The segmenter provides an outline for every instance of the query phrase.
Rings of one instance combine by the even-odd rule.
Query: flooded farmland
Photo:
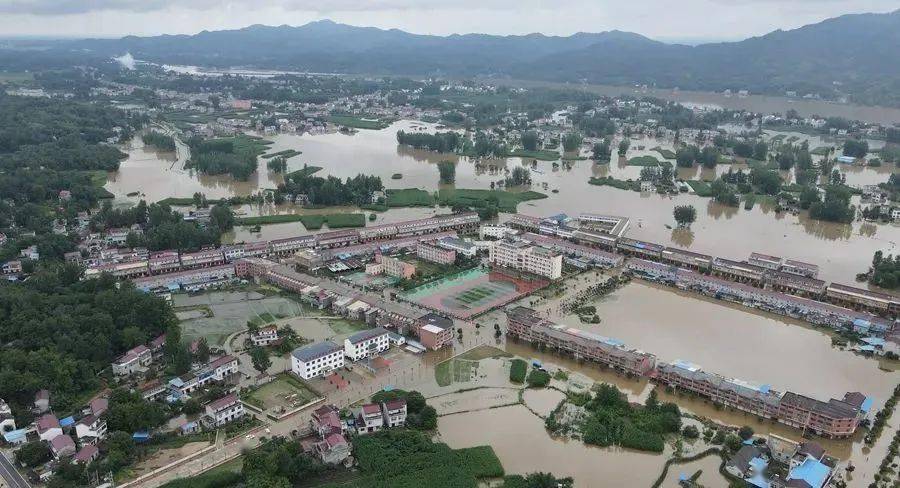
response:
[[[626,158],[601,165],[585,160],[562,162],[526,161],[532,172],[532,188],[547,194],[548,198],[519,204],[519,212],[534,215],[552,215],[562,212],[575,215],[583,211],[629,216],[633,221],[628,236],[742,260],[753,251],[815,262],[822,267],[822,279],[851,283],[855,275],[866,270],[876,250],[895,254],[900,237],[900,226],[859,222],[840,224],[810,220],[805,212],[795,215],[775,212],[771,202],[761,201],[751,209],[724,207],[708,199],[691,194],[664,196],[653,193],[641,193],[588,185],[591,176],[639,177],[641,167],[628,165]],[[447,158],[458,162],[456,186],[462,188],[489,188],[491,183],[505,179],[505,170],[524,164],[520,158],[476,162],[457,156],[432,153],[396,145],[396,131],[436,131],[436,125],[402,120],[383,130],[362,130],[354,134],[333,133],[317,135],[278,134],[270,137],[274,142],[269,151],[296,149],[303,153],[288,160],[289,171],[309,164],[324,167],[320,174],[347,177],[362,173],[379,175],[388,188],[414,187],[432,191],[439,189],[436,162]],[[153,201],[168,197],[188,197],[199,191],[211,198],[245,195],[277,186],[282,176],[267,171],[264,166],[245,183],[226,176],[204,176],[183,168],[188,149],[180,144],[177,153],[157,153],[136,139],[123,149],[129,154],[118,172],[110,174],[107,186],[120,203],[135,203],[141,198]],[[225,238],[226,242],[277,238],[308,233],[299,223],[265,225],[258,233],[239,228]],[[354,208],[308,210],[289,205],[248,205],[235,208],[239,215],[262,215],[301,212],[360,211]],[[888,166],[878,168],[842,167],[852,185],[884,181],[895,168]],[[376,224],[428,216],[436,209],[396,209],[377,214]],[[673,229],[672,211],[676,205],[692,205],[698,210],[696,222],[688,229]],[[646,138],[634,140],[628,156],[657,154],[654,148],[672,149],[671,142]],[[739,169],[744,165],[720,165],[713,169],[690,168],[677,170],[681,178],[712,179],[730,168]],[[390,178],[395,172],[403,176],[399,180]]]
[[[619,448],[601,448],[584,445],[581,441],[550,438],[545,429],[543,420],[531,413],[523,406],[504,407],[439,417],[438,426],[441,440],[454,449],[488,444],[493,448],[508,474],[525,474],[537,471],[551,472],[558,476],[573,476],[578,487],[622,486],[649,487],[660,473],[667,456],[633,451]]]

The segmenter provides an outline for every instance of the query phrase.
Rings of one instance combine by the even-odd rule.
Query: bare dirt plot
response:
[[[176,448],[166,449],[162,449],[154,453],[146,459],[138,463],[132,470],[135,478],[154,470],[168,465],[177,460],[199,451],[210,445],[209,442],[190,442]]]

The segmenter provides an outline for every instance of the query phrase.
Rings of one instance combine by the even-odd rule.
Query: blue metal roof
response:
[[[828,466],[811,457],[808,457],[804,462],[790,471],[787,480],[795,479],[802,480],[813,488],[822,488],[831,470]]]
[[[6,442],[13,443],[17,441],[25,438],[27,433],[26,429],[19,429],[4,433],[3,436]]]
[[[59,423],[61,427],[66,427],[71,425],[75,423],[74,417],[70,416],[59,420]]]
[[[876,337],[866,337],[861,339],[861,341],[872,346],[884,346],[886,342],[885,339]]]
[[[861,412],[867,413],[869,412],[873,404],[873,398],[869,397],[866,397],[860,408]]]

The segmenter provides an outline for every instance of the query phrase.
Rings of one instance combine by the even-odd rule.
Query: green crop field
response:
[[[365,227],[366,215],[361,213],[343,213],[341,214],[311,215],[302,215],[297,217],[307,230],[319,230],[325,223],[330,228]]]
[[[333,115],[328,119],[331,123],[357,129],[378,130],[383,129],[389,126],[389,122],[378,119],[373,119],[363,118],[345,115]]]
[[[386,203],[388,207],[414,207],[425,206],[430,207],[434,205],[434,197],[427,191],[415,188],[410,188],[406,189],[390,189],[386,190]]]
[[[476,207],[483,207],[487,206],[490,198],[496,198],[499,210],[507,212],[515,212],[517,207],[518,203],[530,200],[547,198],[547,195],[536,191],[514,192],[499,190],[463,189],[440,189],[438,196],[438,200],[442,205],[451,206],[458,204]]]
[[[628,159],[627,164],[631,166],[654,167],[659,166],[660,162],[658,159],[653,156],[646,155],[642,156],[638,156]]]

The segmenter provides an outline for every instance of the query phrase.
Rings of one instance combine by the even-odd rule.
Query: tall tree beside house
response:
[[[688,226],[696,220],[696,209],[690,205],[681,205],[674,208],[673,214],[674,218],[680,227]]]
[[[201,338],[198,340],[198,344],[193,356],[194,358],[194,362],[203,364],[204,363],[208,363],[210,358],[210,349],[207,342],[206,338]]]
[[[261,347],[257,346],[253,346],[249,349],[249,353],[254,369],[263,374],[272,364],[267,351]]]

